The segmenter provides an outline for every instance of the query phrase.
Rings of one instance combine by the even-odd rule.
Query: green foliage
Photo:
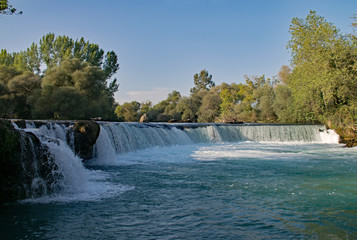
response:
[[[129,122],[134,122],[139,120],[140,116],[139,117],[139,112],[141,105],[140,103],[136,101],[133,101],[129,103],[127,102],[122,105],[118,105],[115,110],[115,114],[116,114],[119,120]]]
[[[103,70],[106,77],[107,78],[113,77],[111,76],[116,73],[119,68],[119,64],[117,63],[118,61],[117,56],[114,51],[109,51],[111,52],[107,52],[106,56],[105,54],[105,59],[103,65]]]
[[[339,118],[354,119],[353,115],[356,104],[357,85],[356,81],[357,73],[357,50],[356,39],[351,36],[343,36],[339,31],[332,23],[328,23],[324,18],[311,11],[309,15],[304,19],[294,18],[290,27],[291,39],[288,44],[288,48],[292,51],[292,63],[294,67],[289,79],[288,84],[291,90],[293,98],[292,105],[296,108],[292,113],[297,121],[302,122],[329,122],[333,121],[332,125],[337,124],[341,124]]]
[[[293,117],[294,115],[292,114],[294,110],[292,94],[290,88],[286,85],[279,85],[274,89],[275,97],[275,98],[272,106],[274,111],[277,116],[279,122],[284,123],[295,123],[298,121],[294,118]]]
[[[0,65],[0,111],[2,117],[8,117],[19,118],[17,117],[31,118],[30,107],[26,102],[27,98],[37,89],[40,87],[40,77],[31,72],[21,72],[17,70],[12,66]]]
[[[116,55],[112,50],[104,56],[104,51],[96,44],[90,43],[82,38],[76,41],[66,36],[56,36],[52,32],[42,37],[38,45],[34,43],[26,50],[18,53],[8,53],[4,48],[0,52],[0,110],[2,116],[14,118],[75,119],[86,119],[99,116],[105,119],[114,119],[114,94],[118,89],[117,79],[109,81],[119,68]],[[41,76],[41,68],[44,63],[47,67]]]
[[[62,64],[47,71],[42,80],[42,87],[40,95],[30,101],[33,107],[34,118],[76,119],[86,119],[99,116],[106,117],[110,116],[111,107],[113,103],[111,91],[107,89],[105,75],[103,71],[98,67],[90,65],[88,62],[83,62],[78,59],[67,59],[62,62]]]
[[[118,60],[117,56],[114,51],[109,51],[104,55],[104,50],[100,48],[98,44],[90,43],[89,41],[85,41],[83,37],[80,39],[74,40],[67,36],[58,36],[56,37],[54,33],[49,33],[42,37],[39,44],[39,51],[40,57],[46,65],[48,69],[57,66],[64,60],[72,58],[76,58],[80,60],[89,63],[94,66],[102,68],[106,78],[108,79],[114,75],[119,68]]]
[[[199,92],[197,91],[204,90],[208,90],[212,87],[216,85],[215,84],[212,79],[212,75],[209,75],[208,71],[204,69],[198,74],[196,73],[194,76],[194,88],[191,88],[190,91],[192,93]]]
[[[199,108],[197,113],[198,117],[198,122],[214,122],[216,119],[220,114],[220,105],[222,101],[221,100],[220,95],[217,88],[211,88],[203,97],[201,102],[201,106]]]
[[[232,123],[238,121],[235,111],[234,111],[236,104],[243,100],[243,96],[240,93],[240,89],[241,91],[242,84],[238,85],[234,83],[230,85],[224,83],[218,87],[222,90],[219,93],[220,98],[221,102],[220,105],[221,114],[219,120],[219,121],[224,122],[228,122]]]
[[[176,107],[177,112],[179,112],[181,116],[181,120],[184,121],[196,121],[197,119],[197,117],[196,112],[198,111],[197,104],[195,97],[182,97],[180,101],[178,103]]]
[[[15,15],[20,15],[24,12],[20,11],[19,11],[10,4],[8,0],[0,0],[0,14],[10,15],[17,14]]]
[[[149,121],[162,122],[166,122],[170,120],[174,120],[176,121],[181,119],[181,114],[176,110],[177,105],[181,99],[181,95],[178,91],[174,91],[170,93],[169,92],[167,99],[159,102],[159,103],[153,106],[151,102],[142,103],[140,107],[139,115],[141,116],[146,113],[149,120]]]
[[[9,53],[8,53],[6,49],[1,49],[0,52],[0,67],[1,65],[12,66],[14,63],[14,55]]]
[[[288,66],[284,65],[283,65],[280,70],[278,74],[278,80],[280,84],[288,84],[289,82],[289,78],[291,71],[291,70]]]

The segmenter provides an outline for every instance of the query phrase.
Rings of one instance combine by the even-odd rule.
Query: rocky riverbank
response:
[[[345,144],[347,148],[348,147],[356,147],[357,145],[357,129],[350,128],[346,128],[344,129],[340,128],[335,130],[338,135],[339,133],[340,139],[340,143]]]

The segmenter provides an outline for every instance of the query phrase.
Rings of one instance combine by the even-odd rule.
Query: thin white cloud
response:
[[[168,95],[172,90],[168,88],[153,88],[149,90],[137,91],[130,91],[122,93],[120,93],[120,90],[115,96],[116,101],[120,104],[127,102],[136,101],[141,103],[142,102],[150,101],[154,104],[166,99]]]

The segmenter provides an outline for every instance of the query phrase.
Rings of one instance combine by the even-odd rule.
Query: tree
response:
[[[204,95],[201,102],[201,106],[199,108],[197,113],[198,117],[198,122],[213,122],[217,119],[220,114],[220,105],[222,101],[221,100],[220,95],[217,88],[213,87]]]
[[[241,101],[243,100],[243,96],[240,93],[240,89],[241,91],[242,84],[238,84],[232,83],[233,84],[222,83],[222,84],[218,86],[219,90],[220,102],[220,115],[218,121],[222,122],[233,123],[238,121],[236,114],[234,111],[235,106]]]
[[[44,62],[49,70],[50,69],[59,65],[62,61],[75,58],[86,62],[103,70],[105,78],[109,79],[119,70],[118,58],[114,51],[109,51],[105,54],[104,50],[100,48],[98,44],[90,43],[89,41],[85,41],[83,37],[79,39],[75,40],[67,36],[58,36],[56,37],[54,33],[48,33],[42,37],[39,43],[38,54],[40,60]],[[116,92],[118,89],[117,79],[115,77],[110,83],[110,89],[112,93]]]
[[[134,122],[139,120],[139,112],[141,105],[140,103],[136,101],[129,102],[131,103],[126,102],[122,105],[118,105],[115,110],[115,112],[118,118],[123,121],[130,122]]]
[[[14,63],[14,56],[15,55],[8,53],[6,49],[1,49],[0,52],[0,65],[12,66]]]
[[[267,79],[264,84],[256,88],[253,93],[254,97],[256,100],[256,104],[255,109],[257,110],[258,114],[258,119],[263,122],[275,122],[277,117],[274,111],[273,104],[275,96],[272,84],[271,83],[270,79]]]
[[[10,118],[31,118],[31,111],[30,107],[27,103],[27,98],[32,95],[34,91],[40,87],[40,77],[31,72],[23,72],[19,71],[12,66],[0,65],[0,100],[1,106],[0,110],[2,116]]]
[[[190,91],[192,93],[199,92],[197,91],[204,90],[208,90],[212,87],[216,85],[215,84],[212,79],[212,75],[209,75],[208,71],[204,69],[198,74],[196,73],[194,76],[194,88],[191,88]]]
[[[37,74],[40,74],[40,70],[41,60],[39,54],[38,49],[36,44],[32,43],[31,47],[26,50],[27,51],[22,51],[18,53],[14,53],[13,56],[13,61],[12,63],[18,70],[23,71],[29,71],[33,72]]]
[[[148,113],[152,108],[152,102],[150,101],[145,101],[147,102],[142,102],[141,105],[140,111],[139,115],[142,116],[144,114]]]
[[[326,57],[328,53],[328,50],[332,48],[336,42],[337,39],[341,37],[338,30],[332,23],[328,23],[323,17],[317,15],[315,11],[310,11],[310,12],[306,19],[296,18],[293,19],[289,29],[289,33],[291,34],[291,38],[288,43],[287,47],[291,50],[292,58],[292,64],[296,66],[305,62],[313,62],[317,60],[316,58],[321,56]]]
[[[16,53],[8,53],[5,48],[0,51],[0,72],[0,78],[1,102],[11,107],[3,107],[0,109],[3,114],[7,116],[15,116],[25,118],[30,118],[29,112],[32,112],[32,117],[37,118],[54,118],[59,119],[72,118],[75,116],[80,119],[96,117],[100,116],[106,119],[112,119],[115,117],[114,112],[114,94],[118,89],[119,85],[116,78],[110,79],[119,69],[118,59],[114,51],[109,51],[104,56],[104,50],[100,48],[98,44],[90,43],[83,38],[74,40],[67,36],[56,36],[52,32],[42,37],[38,45],[34,43],[24,51]],[[71,101],[65,102],[65,98],[59,96],[62,92],[64,96],[70,97],[79,103],[75,107],[75,101]],[[21,105],[28,110],[22,113],[16,107]],[[41,69],[44,65],[48,67],[41,73]],[[65,112],[72,108],[73,114]],[[24,89],[32,90],[25,94]],[[36,82],[35,88],[31,87],[34,82]],[[17,75],[21,75],[21,77],[14,77]]]
[[[293,69],[289,77],[288,85],[293,96],[294,116],[299,122],[322,122],[333,128],[340,127],[353,126],[357,118],[356,115],[357,84],[355,80],[357,76],[357,42],[355,37],[351,35],[342,35],[339,31],[332,23],[328,23],[324,18],[311,11],[309,15],[304,19],[294,18],[290,27],[291,40],[289,41],[288,46],[292,52],[292,59]]]
[[[283,65],[280,70],[278,74],[278,79],[280,83],[284,84],[288,84],[289,78],[290,73],[291,75],[291,70],[288,66],[284,65]]]
[[[176,121],[181,119],[181,114],[177,112],[176,107],[181,98],[181,96],[180,92],[176,91],[171,91],[173,92],[169,93],[167,99],[164,101],[166,101],[166,105],[163,114],[169,117],[170,119],[168,120],[176,120]]]
[[[0,0],[0,14],[12,15],[15,14],[21,15],[24,12],[20,11],[19,11],[10,4],[8,0]]]
[[[291,89],[286,85],[281,84],[275,87],[274,91],[275,95],[274,101],[272,106],[274,111],[278,118],[278,122],[283,123],[294,123],[299,121],[295,118],[294,110],[295,112],[295,110]]]
[[[86,119],[100,116],[104,118],[112,118],[114,100],[111,92],[108,88],[104,73],[102,69],[92,65],[87,62],[80,61],[79,59],[66,59],[58,66],[54,67],[47,71],[41,82],[41,91],[29,101],[33,108],[33,118],[50,118],[63,119],[75,117],[78,119]],[[77,101],[72,101],[68,100],[64,97],[58,96],[61,94]],[[67,113],[66,110],[72,109],[73,113]]]
[[[288,48],[292,51],[292,58],[293,70],[289,78],[289,86],[293,94],[294,100],[296,118],[303,122],[328,122],[340,107],[354,108],[354,102],[356,98],[356,69],[357,52],[356,51],[356,42],[353,38],[341,35],[339,31],[332,23],[328,23],[324,18],[311,11],[309,15],[305,19],[293,18],[290,28],[291,39],[288,44]]]
[[[198,112],[197,102],[196,98],[191,96],[192,97],[182,97],[178,103],[176,107],[176,111],[180,113],[182,122],[183,121],[196,121],[197,119],[197,110]]]

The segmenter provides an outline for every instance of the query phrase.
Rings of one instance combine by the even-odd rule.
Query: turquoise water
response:
[[[84,170],[90,179],[77,191],[64,192],[53,195],[0,206],[0,239],[357,239],[357,148],[347,149],[338,144],[310,143],[263,143],[249,142],[209,143],[155,147],[119,155],[111,161],[92,160]]]

